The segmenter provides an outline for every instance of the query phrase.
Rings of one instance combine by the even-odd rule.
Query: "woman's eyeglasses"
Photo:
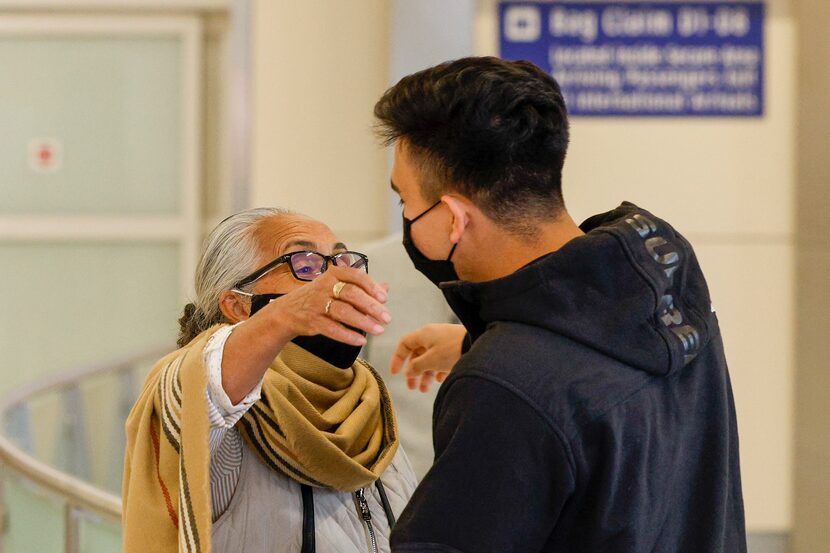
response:
[[[282,264],[288,263],[293,277],[301,281],[313,281],[327,270],[329,262],[339,267],[348,267],[360,269],[368,273],[368,257],[360,252],[346,251],[329,256],[313,251],[299,251],[286,254],[270,262],[238,282],[235,287],[237,289],[253,283]]]

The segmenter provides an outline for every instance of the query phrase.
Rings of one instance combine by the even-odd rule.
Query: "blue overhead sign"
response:
[[[501,58],[529,60],[553,75],[562,88],[570,113],[577,116],[684,117],[704,116],[758,117],[764,114],[764,2],[538,2],[502,2],[499,7]]]

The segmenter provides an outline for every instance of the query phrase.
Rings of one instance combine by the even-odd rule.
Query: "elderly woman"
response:
[[[123,500],[124,552],[320,552],[357,553],[389,551],[389,532],[415,488],[415,476],[398,441],[395,413],[383,381],[366,362],[356,358],[367,334],[379,335],[391,318],[384,306],[388,291],[369,277],[367,256],[347,249],[324,223],[276,209],[253,209],[225,219],[208,237],[196,274],[196,301],[185,308],[178,350],[163,358],[152,370],[128,421]]]

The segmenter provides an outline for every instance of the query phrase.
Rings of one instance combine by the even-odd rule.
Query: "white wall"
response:
[[[404,76],[448,60],[473,55],[474,23],[476,0],[392,0],[391,26],[392,30],[391,40],[390,85],[394,84]],[[388,232],[400,232],[402,228],[401,210],[397,195],[390,192],[388,201],[390,218]],[[390,150],[390,172],[392,154]]]
[[[624,200],[632,201],[666,219],[691,240],[706,273],[723,332],[738,411],[747,524],[750,532],[787,532],[792,524],[792,507],[794,342],[794,267],[795,123],[796,79],[795,26],[786,1],[774,1],[768,14],[766,75],[767,113],[763,119],[572,119],[572,143],[566,165],[564,191],[567,204],[577,220],[614,207]],[[481,0],[476,20],[477,54],[496,54],[498,33],[494,1]]]
[[[388,222],[387,201],[388,177],[385,152],[378,146],[372,131],[372,107],[388,84],[389,6],[384,0],[355,0],[347,2],[334,2],[323,0],[254,0],[253,5],[252,53],[253,59],[253,126],[251,204],[289,207],[327,222],[340,237],[351,242],[359,242],[385,235]]]
[[[830,131],[830,66],[827,62],[830,51],[830,36],[826,31],[830,22],[830,3],[825,0],[794,0],[795,11],[799,27],[799,128],[797,140],[798,148],[798,270],[797,289],[798,305],[796,346],[798,363],[796,394],[795,517],[793,548],[794,553],[808,553],[830,551],[830,526],[827,519],[830,508],[830,372],[827,367],[830,356],[830,287],[827,282],[830,269],[830,167],[827,154],[828,135]]]

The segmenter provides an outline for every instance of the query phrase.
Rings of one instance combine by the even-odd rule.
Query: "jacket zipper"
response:
[[[365,497],[365,493],[364,489],[360,489],[353,493],[357,501],[358,511],[368,530],[371,545],[370,552],[373,553],[378,553],[377,541],[374,529],[372,523],[372,516],[367,502]]]

